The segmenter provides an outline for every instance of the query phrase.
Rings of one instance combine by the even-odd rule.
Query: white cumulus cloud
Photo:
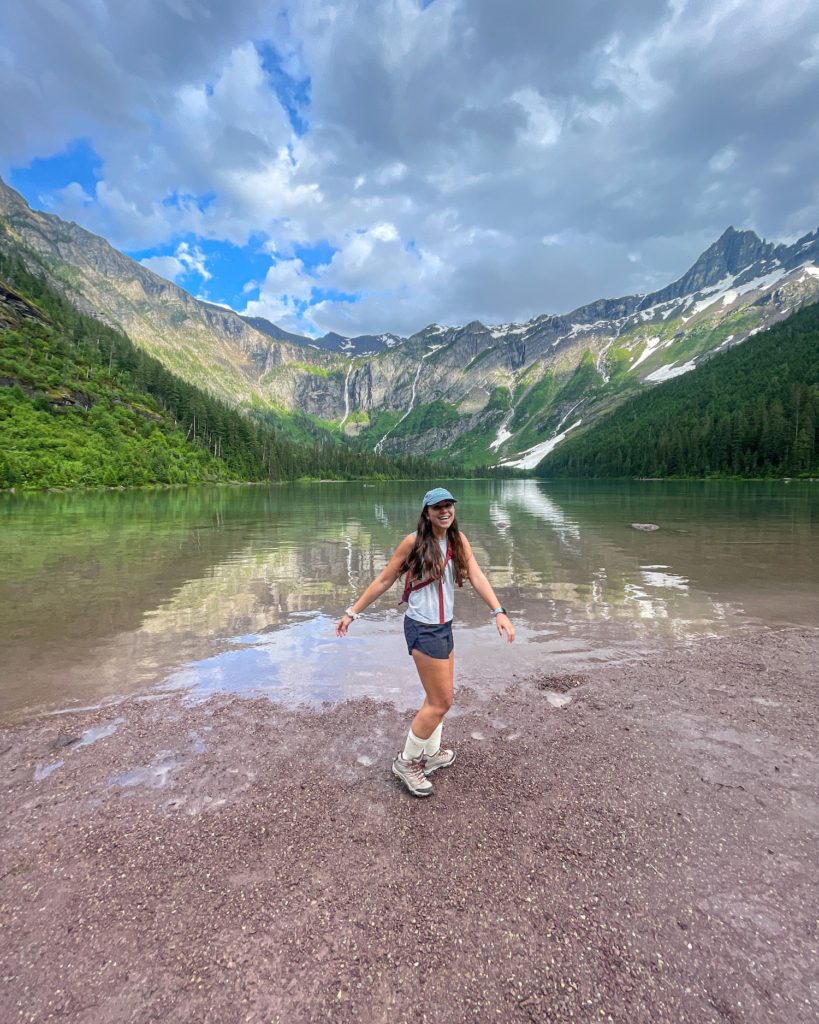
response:
[[[623,0],[579,0],[571,5],[517,0],[437,0],[427,6],[414,0],[242,0],[116,4],[111,0],[29,0],[0,9],[0,174],[55,155],[80,138],[101,158],[94,185],[68,177],[36,200],[130,250],[160,249],[145,264],[174,279],[212,274],[196,248],[208,240],[255,245],[271,255],[260,290],[247,307],[298,329],[408,333],[428,322],[507,321],[570,308],[602,296],[645,290],[678,274],[730,223],[776,238],[815,228],[819,217],[815,170],[819,162],[818,63],[819,6],[806,0]],[[333,257],[315,267],[298,254],[323,246]]]
[[[159,255],[147,257],[140,260],[141,264],[161,276],[175,283],[188,274],[196,274],[204,281],[210,280],[212,276],[206,265],[205,257],[200,247],[183,241],[178,246],[174,255]]]

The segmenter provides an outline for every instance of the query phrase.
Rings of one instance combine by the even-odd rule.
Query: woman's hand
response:
[[[503,613],[499,613],[495,617],[496,626],[500,637],[503,638],[505,631],[507,643],[512,643],[515,638],[515,628],[507,614]]]
[[[467,570],[469,580],[477,594],[483,599],[491,610],[500,637],[504,638],[504,633],[508,643],[512,643],[515,638],[515,629],[507,614],[503,611],[493,612],[501,607],[496,595],[485,575],[478,564],[471,547],[465,535],[461,533],[462,540],[467,561]]]
[[[390,589],[401,574],[406,559],[413,547],[415,534],[408,534],[395,550],[384,570],[372,581],[356,601],[350,605],[349,610],[356,612],[355,617],[359,616],[365,609]],[[354,617],[346,612],[337,623],[335,632],[337,637],[345,637]]]
[[[353,620],[352,617],[345,613],[337,623],[335,632],[337,637],[345,637],[349,627]]]

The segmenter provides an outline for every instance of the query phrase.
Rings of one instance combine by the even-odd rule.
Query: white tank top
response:
[[[412,590],[409,595],[406,614],[412,619],[425,624],[442,624],[448,622],[453,618],[454,608],[454,593],[455,589],[453,560],[450,558],[441,580],[437,580],[417,590]],[[439,543],[443,558],[446,559],[447,539],[443,538]],[[413,579],[413,584],[418,582]]]

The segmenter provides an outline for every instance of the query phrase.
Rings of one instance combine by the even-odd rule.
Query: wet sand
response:
[[[454,767],[436,774],[433,799],[413,800],[388,773],[409,717],[386,704],[360,699],[315,710],[290,710],[259,700],[218,697],[188,706],[178,693],[38,719],[0,731],[1,821],[0,846],[0,1021],[105,1022],[468,1022],[814,1022],[819,1016],[817,905],[819,786],[815,740],[819,631],[785,630],[669,650],[638,663],[600,667],[584,675],[517,678],[507,692],[483,700],[462,681],[458,708],[444,736],[459,752]]]

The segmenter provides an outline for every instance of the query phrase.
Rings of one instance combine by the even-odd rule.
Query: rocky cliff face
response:
[[[770,243],[764,242],[752,231],[737,231],[730,226],[720,238],[707,249],[678,281],[649,297],[653,304],[694,294],[726,278],[735,276],[743,270],[756,264],[766,263],[772,258],[775,247]]]
[[[118,328],[184,378],[235,404],[255,398],[266,401],[271,390],[260,383],[260,376],[284,365],[304,362],[304,347],[287,341],[277,341],[253,327],[234,312],[201,301],[117,251],[103,239],[53,215],[32,211],[19,194],[0,181],[0,215],[7,231],[0,238],[0,245],[20,244],[40,262],[31,268],[44,271],[51,282],[82,310]],[[297,399],[293,389],[284,387],[279,398],[287,402]],[[328,356],[317,351],[311,361],[322,367]]]
[[[355,361],[347,381],[348,408],[370,412],[384,407],[402,412],[412,431],[400,423],[381,440],[382,450],[404,453],[443,450],[475,461],[493,459],[531,468],[555,444],[565,430],[586,425],[641,388],[695,369],[698,361],[787,316],[803,304],[819,299],[819,230],[788,247],[764,242],[753,233],[727,230],[678,281],[654,293],[593,302],[565,315],[538,317],[526,323],[488,326],[475,321],[461,328],[428,327],[403,343],[399,352]],[[454,414],[445,425],[424,429],[424,422],[412,410],[434,410],[435,402],[448,404]]]
[[[50,321],[50,317],[13,289],[0,282],[0,330],[18,330],[26,321],[48,324]]]
[[[331,334],[316,342],[283,332],[263,319],[250,319],[197,299],[113,249],[107,242],[75,225],[30,209],[21,196],[0,182],[0,246],[17,247],[29,261],[38,261],[51,280],[80,308],[120,328],[182,377],[234,403],[254,403],[308,412],[345,437],[398,453],[448,452],[472,463],[500,462],[531,467],[570,429],[580,429],[641,388],[690,371],[712,352],[736,343],[819,297],[819,231],[806,235],[791,247],[762,241],[753,232],[728,229],[679,280],[654,293],[599,300],[562,315],[542,315],[522,324],[485,325],[476,320],[459,328],[431,325],[409,338],[387,335],[348,339]]]

